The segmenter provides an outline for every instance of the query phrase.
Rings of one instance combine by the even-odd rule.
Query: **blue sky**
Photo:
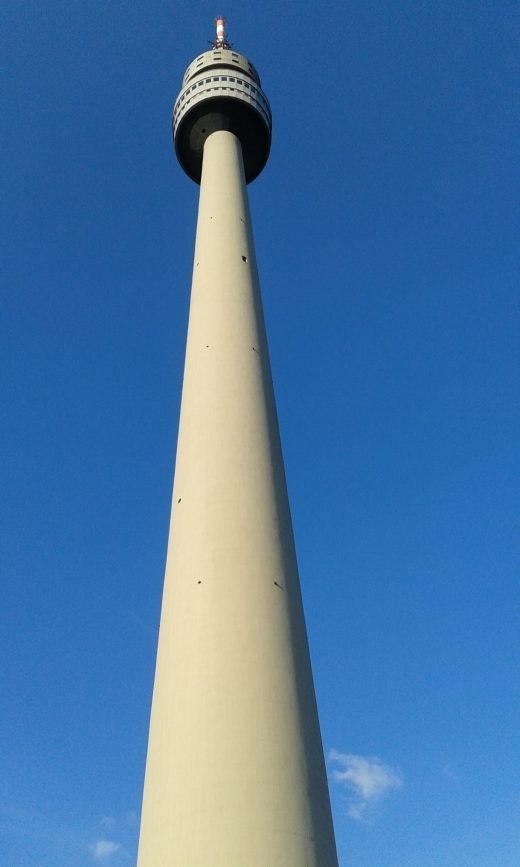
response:
[[[258,66],[274,115],[273,148],[267,168],[249,188],[266,317],[341,867],[517,867],[520,863],[520,745],[518,533],[518,224],[517,109],[513,95],[513,2],[321,2],[194,4],[8,0],[2,6],[0,44],[3,59],[2,222],[0,345],[0,483],[1,570],[0,862],[7,867],[115,867],[134,863],[168,521],[198,190],[182,173],[171,150],[170,113],[186,64],[208,44],[215,13],[227,15],[230,40]]]

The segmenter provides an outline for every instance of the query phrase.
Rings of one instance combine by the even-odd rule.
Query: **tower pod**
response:
[[[203,150],[206,139],[215,131],[224,130],[232,132],[241,141],[246,183],[255,179],[265,166],[269,155],[271,139],[271,111],[267,98],[263,92],[258,74],[246,57],[228,48],[215,48],[197,57],[189,66],[184,76],[182,88],[174,105],[173,118],[173,135],[176,154],[183,169],[192,180],[200,184]]]

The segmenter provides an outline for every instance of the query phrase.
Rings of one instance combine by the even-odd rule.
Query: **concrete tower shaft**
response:
[[[199,208],[172,509],[146,769],[137,867],[338,867],[302,604],[247,198],[244,148],[241,137],[225,125],[205,136],[203,151]],[[189,143],[189,124],[182,133]]]

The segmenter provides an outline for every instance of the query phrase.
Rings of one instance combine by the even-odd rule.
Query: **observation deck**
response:
[[[173,134],[175,150],[182,168],[191,179],[200,184],[204,144],[209,135],[218,130],[227,130],[235,134],[241,142],[246,181],[248,183],[256,178],[266,164],[270,150],[272,121],[269,103],[262,89],[257,71],[247,58],[228,47],[216,47],[198,56],[188,67],[173,110]]]

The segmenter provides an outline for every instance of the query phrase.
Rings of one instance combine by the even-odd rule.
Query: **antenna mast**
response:
[[[213,43],[213,49],[227,49],[231,48],[230,43],[226,40],[225,35],[225,19],[220,16],[215,19],[216,37]]]

